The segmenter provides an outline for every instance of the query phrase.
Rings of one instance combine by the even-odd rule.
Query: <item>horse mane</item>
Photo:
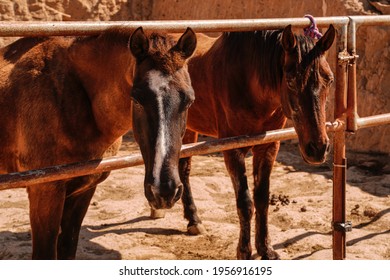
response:
[[[131,35],[131,31],[122,27],[111,27],[101,33],[98,37],[98,38],[103,44],[109,46],[107,47],[118,46],[127,47],[128,45],[129,39]]]
[[[223,45],[226,50],[227,56],[233,60],[228,63],[243,64],[248,67],[257,74],[260,84],[265,88],[273,90],[277,90],[281,83],[283,76],[283,70],[282,68],[284,56],[284,52],[281,41],[282,30],[261,30],[263,31],[235,32],[226,32],[222,34]],[[297,41],[299,60],[303,70],[309,65],[319,56],[316,48],[313,48],[314,44],[313,40],[307,36],[295,35]]]
[[[18,40],[9,45],[4,48],[4,53],[3,58],[8,61],[12,63],[14,63],[17,61],[26,53],[31,49],[48,39],[47,37],[26,37]]]

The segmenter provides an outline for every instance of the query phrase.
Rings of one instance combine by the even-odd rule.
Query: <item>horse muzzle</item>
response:
[[[145,184],[145,195],[150,205],[154,209],[168,209],[172,208],[177,201],[181,198],[183,191],[183,186],[181,183],[173,188],[166,185],[161,185],[158,187],[151,184]]]
[[[303,158],[307,163],[317,165],[322,163],[325,162],[328,152],[329,154],[330,147],[329,140],[323,142],[317,143],[310,141],[308,144],[304,145],[304,148],[301,147],[301,153]]]

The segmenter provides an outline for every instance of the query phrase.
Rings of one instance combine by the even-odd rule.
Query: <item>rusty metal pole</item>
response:
[[[347,45],[348,51],[350,58],[348,65],[348,87],[347,110],[347,125],[346,130],[349,132],[355,133],[358,128],[357,121],[358,117],[357,108],[357,87],[356,83],[357,79],[356,76],[357,72],[356,67],[357,69],[356,62],[357,57],[356,50],[356,30],[357,28],[355,20],[351,17],[348,27],[348,41]]]
[[[345,146],[345,128],[334,132],[334,146],[333,183],[333,219],[332,223],[333,229],[333,260],[340,260],[345,259],[346,255],[345,248],[345,232],[342,227],[345,223],[345,203],[346,169]],[[347,74],[347,64],[345,60],[341,58],[347,55],[347,25],[340,27],[339,31],[337,43],[338,63],[336,71],[336,88],[334,104],[334,118],[340,122],[345,124],[345,116],[347,104],[346,96]]]

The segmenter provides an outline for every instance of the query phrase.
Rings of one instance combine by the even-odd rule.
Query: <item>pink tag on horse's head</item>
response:
[[[314,39],[319,39],[323,36],[322,35],[319,31],[317,27],[316,23],[313,16],[309,15],[308,15],[303,16],[309,18],[309,19],[311,23],[309,27],[304,28],[304,33],[305,35],[310,37]]]

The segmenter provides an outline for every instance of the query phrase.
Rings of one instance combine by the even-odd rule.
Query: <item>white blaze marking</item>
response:
[[[153,171],[153,175],[155,182],[155,186],[159,186],[160,182],[160,175],[163,163],[167,152],[166,148],[169,140],[168,137],[168,130],[165,118],[164,110],[163,105],[163,96],[159,88],[163,87],[169,88],[169,79],[165,77],[160,71],[153,70],[148,73],[149,86],[151,90],[155,93],[157,102],[159,118],[158,132],[157,135],[155,151],[155,162]],[[155,192],[158,193],[158,188],[156,188]]]

